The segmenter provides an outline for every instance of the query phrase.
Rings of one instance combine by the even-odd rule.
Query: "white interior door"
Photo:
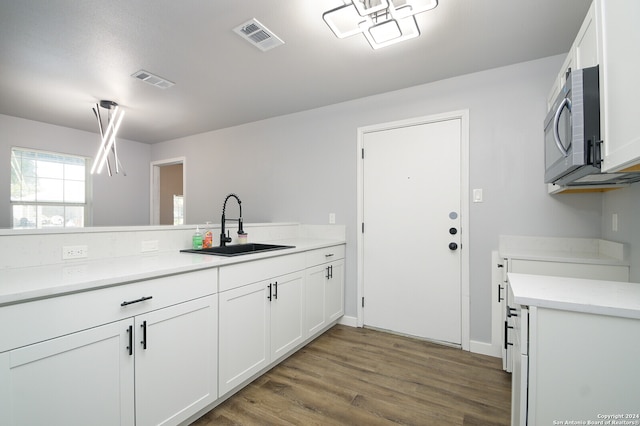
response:
[[[412,125],[365,133],[362,140],[364,155],[362,166],[362,213],[364,228],[362,244],[363,256],[363,317],[364,325],[433,340],[461,344],[461,184],[461,158],[462,120],[458,117],[439,121]]]

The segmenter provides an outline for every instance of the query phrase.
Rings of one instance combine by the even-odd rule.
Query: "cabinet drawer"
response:
[[[306,258],[305,260],[307,268],[324,263],[333,261],[339,259],[343,259],[345,256],[345,244],[340,245],[328,247],[321,249],[313,250],[306,252]]]
[[[0,307],[0,352],[30,344],[137,315],[217,292],[217,268],[198,271],[142,281],[95,290],[82,292]]]
[[[303,252],[289,255],[281,256],[260,260],[235,264],[226,266],[220,268],[219,277],[219,291],[222,292],[248,284],[265,280],[297,271],[303,270],[305,266],[305,260]]]

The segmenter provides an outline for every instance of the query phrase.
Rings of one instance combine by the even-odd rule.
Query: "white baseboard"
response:
[[[344,315],[338,322],[339,324],[348,326],[353,327],[357,327],[357,317],[349,316]]]
[[[501,358],[502,355],[501,348],[486,342],[475,341],[471,340],[470,343],[470,352]]]
[[[502,354],[501,348],[486,342],[476,341],[471,340],[470,343],[470,352],[501,358]],[[338,320],[339,324],[348,326],[353,327],[357,327],[357,317],[345,315]]]

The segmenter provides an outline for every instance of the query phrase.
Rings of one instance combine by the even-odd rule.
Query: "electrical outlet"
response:
[[[141,252],[149,252],[158,251],[159,243],[158,245],[158,240],[146,240],[141,242]]]
[[[65,260],[73,259],[88,258],[88,246],[84,245],[78,245],[76,246],[63,246],[62,251],[62,259]]]
[[[329,224],[335,224],[336,218],[335,213],[329,213]]]
[[[612,231],[614,232],[618,232],[618,215],[617,213],[613,213],[612,216]]]

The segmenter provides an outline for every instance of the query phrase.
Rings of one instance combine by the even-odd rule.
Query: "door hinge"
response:
[[[364,148],[362,148],[361,151],[361,158],[364,159]]]
[[[364,222],[362,222],[361,227],[361,233],[364,233]]]
[[[363,296],[361,302],[363,308],[365,305],[365,300]]]

